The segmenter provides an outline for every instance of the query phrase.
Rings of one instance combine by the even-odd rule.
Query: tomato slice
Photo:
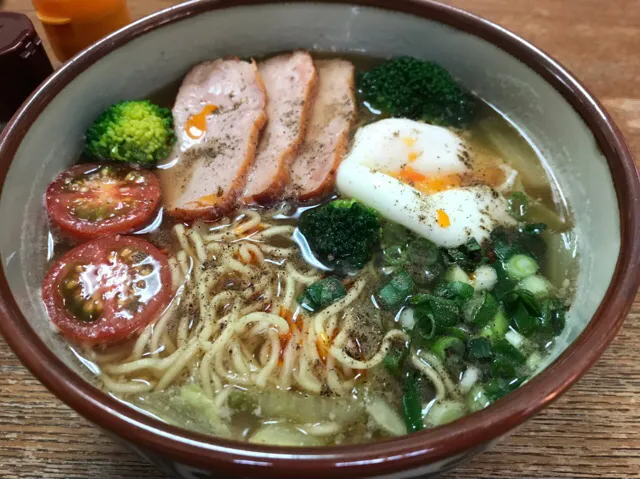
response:
[[[87,242],[69,251],[51,266],[43,282],[42,297],[51,320],[65,337],[75,342],[85,344],[111,344],[125,340],[138,332],[161,313],[170,301],[172,289],[170,272],[167,257],[147,241],[133,237],[114,235]]]
[[[150,221],[158,209],[161,192],[159,182],[155,175],[148,171],[116,165],[84,164],[72,167],[58,176],[49,186],[46,193],[46,203],[49,215],[53,222],[68,233],[86,238],[93,238],[101,235],[130,232]]]

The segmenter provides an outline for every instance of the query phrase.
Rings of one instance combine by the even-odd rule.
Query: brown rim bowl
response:
[[[0,276],[0,330],[18,357],[47,388],[87,419],[129,443],[146,454],[202,470],[233,477],[359,477],[429,473],[428,465],[453,463],[510,431],[559,397],[591,367],[622,326],[639,285],[640,243],[639,239],[640,185],[633,157],[610,117],[588,91],[552,58],[505,29],[467,12],[426,0],[361,0],[308,3],[293,0],[285,5],[267,0],[203,0],[172,7],[136,22],[90,47],[53,74],[21,107],[0,137],[0,193],[5,204],[0,216],[3,222]],[[602,167],[614,210],[609,209],[614,232],[609,274],[588,321],[564,351],[545,370],[515,392],[486,409],[448,425],[391,440],[371,444],[313,449],[259,446],[219,439],[175,428],[128,407],[95,388],[55,354],[29,315],[15,290],[9,246],[11,231],[21,226],[9,218],[8,202],[13,199],[13,211],[22,209],[20,194],[11,184],[21,168],[13,159],[27,154],[26,148],[37,148],[38,138],[46,136],[42,127],[52,109],[59,109],[69,92],[91,84],[102,92],[79,123],[84,123],[109,102],[119,99],[110,95],[108,84],[101,84],[105,76],[118,83],[108,66],[128,61],[134,68],[145,68],[145,58],[125,57],[159,49],[168,62],[157,65],[168,69],[178,54],[192,64],[208,57],[198,50],[215,51],[217,43],[185,36],[184,27],[195,32],[209,30],[223,48],[239,48],[218,54],[238,53],[260,33],[273,51],[287,48],[337,45],[337,49],[378,49],[377,54],[391,54],[393,49],[425,49],[424,56],[435,57],[461,77],[474,79],[465,68],[475,68],[467,50],[473,50],[476,57],[491,52],[487,65],[509,65],[511,79],[524,75],[527,81],[518,83],[501,77],[500,90],[518,89],[518,96],[535,89],[542,105],[548,95],[563,105],[561,115],[574,115],[577,130],[588,132],[590,140],[579,144],[592,149],[594,171]],[[272,14],[283,34],[277,41],[274,33],[259,32],[266,22],[252,24],[236,37],[224,26],[238,18],[250,19]],[[142,96],[150,92],[132,76],[124,75],[122,88],[132,95]],[[314,22],[305,26],[306,44],[296,45],[286,37],[296,31],[292,24],[302,24],[313,14]],[[185,68],[177,67],[158,82],[178,81]],[[440,38],[452,38],[452,56],[443,50]],[[53,165],[43,175],[49,178],[62,167]],[[81,129],[70,120],[69,134]],[[24,179],[27,184],[40,181],[38,176]],[[406,35],[423,35],[427,37],[413,41]],[[597,181],[587,172],[583,181]],[[46,140],[54,150],[57,142]],[[482,90],[481,83],[471,86]]]

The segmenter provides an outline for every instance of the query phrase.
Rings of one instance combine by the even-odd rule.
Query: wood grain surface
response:
[[[443,477],[447,479],[481,478],[640,478],[640,350],[640,298],[636,297],[634,307],[620,334],[598,363],[569,393],[488,452]],[[579,78],[605,105],[618,123],[636,156],[640,153],[640,0],[451,0],[446,2],[486,17],[510,29],[554,56]],[[132,478],[160,479],[162,475],[114,442],[59,401],[23,368],[4,342],[0,339],[0,479],[53,478],[75,479],[95,477],[101,479]],[[179,2],[167,0],[129,0],[132,14],[136,18]],[[43,39],[44,35],[28,0],[0,0],[0,9],[25,12],[31,17]]]

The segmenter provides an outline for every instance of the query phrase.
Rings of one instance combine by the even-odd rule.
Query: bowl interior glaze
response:
[[[567,100],[536,71],[503,49],[479,37],[436,21],[409,14],[371,7],[328,3],[295,3],[243,6],[207,11],[153,28],[98,59],[68,82],[42,110],[29,127],[13,158],[2,156],[2,164],[10,163],[0,198],[0,257],[11,292],[23,315],[44,343],[71,369],[88,380],[87,370],[52,330],[40,299],[40,285],[51,240],[47,235],[47,220],[43,205],[43,194],[47,185],[55,175],[76,161],[81,150],[83,133],[88,124],[107,106],[121,99],[144,98],[163,87],[181,79],[191,66],[201,61],[227,55],[248,56],[301,48],[326,52],[358,52],[382,57],[410,55],[438,62],[505,115],[507,119],[518,127],[545,159],[547,169],[570,207],[574,219],[580,268],[576,284],[576,299],[571,310],[566,333],[550,360],[555,360],[566,346],[573,342],[587,326],[607,292],[620,253],[621,235],[619,207],[611,170],[589,127]],[[72,63],[66,76],[51,79],[39,96],[55,90],[53,83],[71,78]],[[117,39],[117,34],[103,41],[103,46]],[[91,55],[93,48],[81,55],[76,62]],[[522,409],[531,412],[540,406],[536,404]],[[507,42],[511,34],[501,30],[501,34]],[[9,135],[21,135],[13,126]],[[527,45],[533,56],[537,50]],[[554,61],[537,52],[553,65]],[[164,22],[159,15],[155,24]]]

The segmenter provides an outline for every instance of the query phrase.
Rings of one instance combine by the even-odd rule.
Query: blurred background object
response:
[[[56,57],[61,61],[66,61],[85,48],[107,35],[131,22],[131,17],[126,0],[32,0],[38,18],[42,23]]]
[[[52,66],[46,54],[41,40],[35,30],[34,26],[27,16],[19,13],[7,12],[0,12],[0,130],[27,97],[53,70]]]

